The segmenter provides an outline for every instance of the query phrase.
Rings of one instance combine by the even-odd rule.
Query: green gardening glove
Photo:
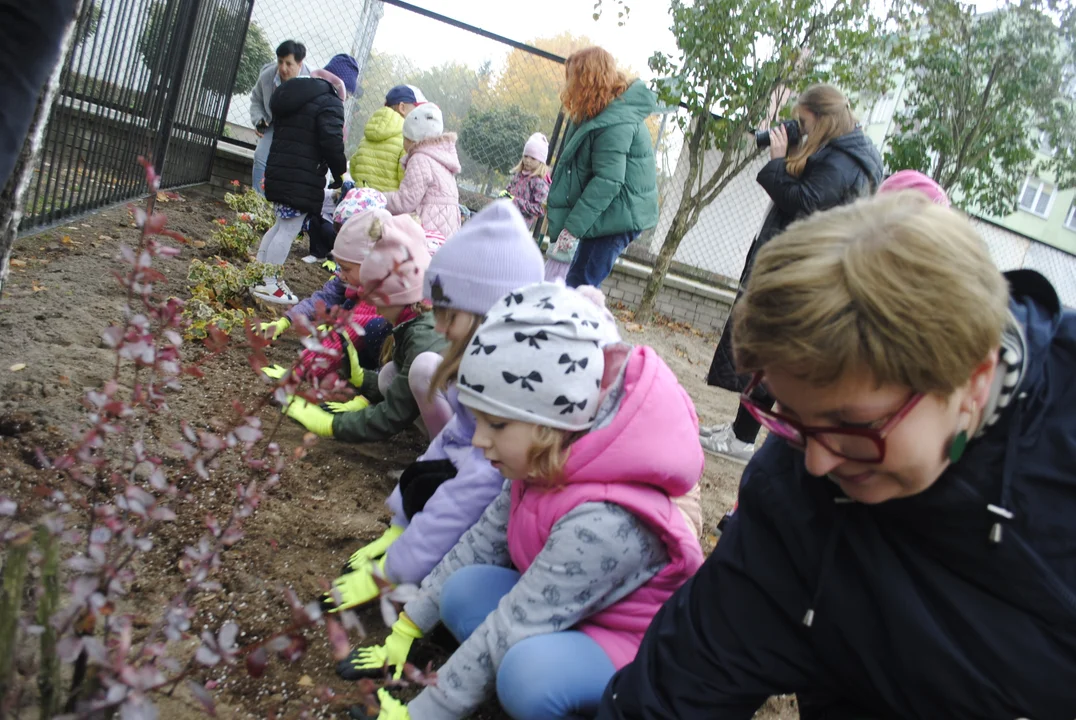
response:
[[[279,380],[286,374],[288,370],[282,366],[278,365],[270,365],[262,368],[261,372],[268,377],[275,380]]]
[[[330,412],[336,414],[361,411],[370,405],[369,401],[364,397],[359,395],[346,402],[328,402],[324,404],[324,408]]]
[[[266,333],[272,331],[271,339],[275,340],[290,327],[291,321],[286,317],[282,317],[275,321],[260,323],[258,327],[261,332]]]
[[[388,689],[382,688],[377,691],[377,699],[379,707],[375,714],[369,714],[365,705],[355,705],[350,708],[349,715],[354,720],[412,720],[407,706],[392,696]]]
[[[283,411],[285,415],[297,421],[307,429],[320,437],[333,437],[333,414],[311,403],[300,397],[291,396],[287,400]]]
[[[384,676],[387,667],[395,667],[394,678],[398,679],[402,677],[404,665],[414,640],[422,638],[423,633],[410,619],[406,613],[402,613],[392,627],[392,631],[383,645],[354,649],[348,657],[337,664],[336,671],[339,676],[347,680],[356,680],[365,677],[378,678]]]
[[[405,529],[398,525],[390,525],[386,531],[377,539],[354,552],[343,569],[343,573],[351,572],[384,555],[389,547],[403,534]]]
[[[322,609],[327,612],[337,612],[350,609],[367,603],[381,596],[381,588],[374,576],[384,581],[384,567],[386,560],[383,555],[379,560],[369,562],[355,570],[341,576],[334,580],[333,586],[341,597],[338,605],[332,593],[325,593],[321,600]]]
[[[361,388],[364,378],[364,370],[361,366],[359,360],[359,353],[349,336],[345,333],[341,332],[340,334],[342,338],[350,372],[349,379],[350,384],[357,388]]]
[[[335,273],[339,266],[335,261],[331,259],[326,259],[321,265],[321,267],[331,273]]]

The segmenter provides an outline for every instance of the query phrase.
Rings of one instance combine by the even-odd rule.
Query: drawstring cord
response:
[[[987,511],[997,517],[991,528],[989,534],[989,540],[995,544],[1000,544],[1003,539],[1003,523],[1010,521],[1015,517],[1013,512],[1008,509],[1010,497],[1010,479],[1017,452],[1017,445],[1020,437],[1022,416],[1024,409],[1024,403],[1027,393],[1022,391],[1018,396],[1007,440],[1005,457],[1004,461],[999,504],[987,504]]]
[[[825,548],[813,598],[811,605],[807,610],[802,619],[803,626],[811,627],[815,616],[815,610],[818,606],[825,582],[832,567],[836,552],[836,545],[842,535],[847,519],[847,511],[843,508],[837,508],[836,516]],[[835,505],[851,504],[850,498],[839,497],[834,500]]]

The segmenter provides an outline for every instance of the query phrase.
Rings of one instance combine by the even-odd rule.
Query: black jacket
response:
[[[344,117],[343,103],[326,80],[308,77],[297,77],[279,85],[269,102],[273,117],[274,135],[265,171],[265,195],[268,200],[284,204],[308,213],[321,213],[326,185],[326,172],[331,170],[334,179],[340,179],[348,169],[343,137]]]
[[[747,282],[758,251],[763,245],[786,229],[792,222],[818,211],[833,208],[874,192],[884,176],[881,157],[869,138],[859,128],[833,140],[809,157],[799,178],[788,175],[783,158],[773,159],[759,171],[756,180],[773,200],[761,229],[749,249],[740,281],[741,292]],[[748,379],[735,373],[731,338],[731,323],[726,323],[707,377],[708,383],[735,392],[743,391]]]
[[[872,506],[836,502],[840,492],[832,482],[806,474],[803,456],[772,435],[746,467],[737,506],[711,558],[656,614],[635,660],[611,680],[598,715],[601,720],[676,718],[749,719],[770,694],[805,692],[828,713],[802,717],[959,718],[1070,720],[1076,716],[1076,423],[1076,313],[1064,311],[1046,279],[1028,270],[1010,273],[1012,311],[1026,334],[1025,371],[1015,397],[999,418],[931,488],[917,495]],[[987,508],[992,505],[1012,511],[1012,520],[1003,520]],[[1000,543],[990,540],[993,523],[1001,522]],[[809,628],[803,621],[808,608],[815,612]]]

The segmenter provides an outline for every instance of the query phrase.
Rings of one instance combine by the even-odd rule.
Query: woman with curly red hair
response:
[[[557,241],[551,246],[546,269],[546,280],[565,280],[569,287],[588,285],[599,287],[611,271],[616,258],[644,230],[655,226],[659,215],[656,170],[652,140],[645,119],[656,110],[656,96],[639,80],[631,81],[617,69],[614,57],[601,47],[590,47],[572,54],[565,63],[566,82],[561,99],[570,121],[563,148],[556,162],[547,202],[548,232]]]

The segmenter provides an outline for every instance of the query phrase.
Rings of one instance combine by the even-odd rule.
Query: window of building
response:
[[[1064,223],[1065,228],[1076,232],[1076,200],[1074,200],[1067,213]]]
[[[881,124],[888,123],[896,110],[897,96],[895,93],[885,93],[874,104],[869,114],[868,122],[871,124]]]
[[[1028,178],[1025,182],[1019,198],[1019,208],[1041,217],[1047,217],[1049,213],[1056,190],[1055,186],[1038,178]]]

